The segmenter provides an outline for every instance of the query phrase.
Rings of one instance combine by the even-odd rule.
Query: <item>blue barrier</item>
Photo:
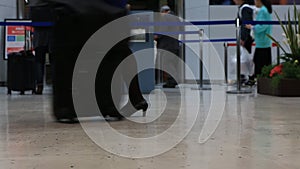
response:
[[[131,24],[131,26],[177,26],[196,25],[218,25],[235,24],[235,20],[221,20],[219,21],[201,21],[181,22],[140,22]],[[26,26],[52,26],[55,24],[52,22],[0,22],[0,26],[21,26],[19,25]],[[242,21],[242,24],[250,24],[254,25],[259,24],[280,25],[280,23],[279,21]],[[281,23],[284,24],[286,24],[290,22],[288,21],[282,21]],[[296,22],[292,22],[291,20],[291,23],[298,23]]]
[[[182,22],[140,22],[132,24],[130,25],[133,26],[175,26],[196,25],[218,25],[235,24],[236,20],[221,20],[217,21],[202,21]],[[55,24],[52,22],[0,22],[0,26],[30,26],[39,27],[52,26]],[[286,24],[290,21],[281,21],[283,22],[275,21],[242,21],[242,24],[250,24],[254,25],[259,24],[280,25],[281,23]],[[171,35],[184,34],[197,34],[200,32],[198,31],[180,31],[176,32],[155,32],[155,34]],[[203,42],[225,42],[236,41],[236,39],[235,38],[232,38],[228,39],[211,39],[203,40]],[[199,40],[183,40],[180,42],[187,43],[198,43],[201,41]],[[297,23],[292,21],[291,21],[291,23]]]
[[[155,32],[155,34],[170,35],[186,34],[199,34],[199,31],[178,31],[176,32]]]
[[[145,27],[150,26],[178,26],[197,25],[231,25],[236,23],[236,20],[221,20],[217,21],[200,21],[182,22],[144,22],[132,23],[131,26],[136,26],[134,27],[143,26]],[[280,25],[280,23],[279,21],[241,21],[242,24],[250,24],[254,25],[259,24],[276,25]],[[290,22],[288,21],[282,21],[281,23],[284,24],[286,24]],[[296,22],[292,22],[291,20],[291,23],[298,23]]]
[[[220,21],[193,21],[189,23],[192,23],[194,25],[223,25],[230,24],[234,24],[237,22],[234,20],[224,20]]]
[[[218,25],[231,24],[235,24],[235,20],[221,20],[219,21],[199,21],[183,22],[142,22],[132,23],[131,26],[163,26],[178,26],[195,25]]]
[[[55,24],[52,22],[0,22],[0,26],[32,26],[43,27],[48,26],[52,26]]]

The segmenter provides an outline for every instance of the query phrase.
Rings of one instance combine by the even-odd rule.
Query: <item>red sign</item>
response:
[[[10,35],[24,35],[25,34],[24,29],[26,27],[22,26],[8,26],[7,29],[7,34]]]

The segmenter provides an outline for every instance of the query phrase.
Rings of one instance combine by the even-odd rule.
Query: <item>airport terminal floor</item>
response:
[[[300,97],[276,97],[257,94],[254,87],[251,94],[225,94],[233,86],[214,85],[213,90],[207,91],[191,90],[192,86],[186,85],[176,89],[158,89],[145,96],[151,105],[147,112],[146,117],[141,116],[142,112],[138,112],[131,117],[120,121],[106,121],[99,117],[81,119],[81,123],[91,124],[94,133],[101,131],[108,145],[117,142],[118,147],[110,151],[98,142],[92,139],[81,124],[65,124],[55,122],[51,114],[51,89],[47,88],[43,95],[32,95],[28,93],[21,95],[14,93],[10,95],[6,95],[6,88],[0,88],[0,169],[66,169],[70,168],[79,169],[172,169],[293,169],[300,169],[300,143]],[[130,137],[145,138],[150,138],[156,135],[161,134],[175,124],[178,116],[180,121],[175,130],[170,130],[168,139],[149,143],[142,143],[132,146],[129,141],[117,140],[105,134],[106,127],[100,128],[95,126],[107,124],[116,131]],[[176,142],[170,149],[151,155],[146,158],[139,158],[165,146],[167,147]],[[172,139],[178,139],[172,136],[180,135],[186,131],[185,137],[177,142]],[[137,121],[140,125],[136,125],[131,121]],[[150,123],[142,123],[149,119]],[[135,151],[139,156],[135,156]]]

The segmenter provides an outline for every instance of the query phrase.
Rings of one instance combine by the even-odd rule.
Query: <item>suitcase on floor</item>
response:
[[[26,90],[31,90],[33,95],[35,92],[35,58],[31,51],[21,51],[19,52],[15,52],[8,54],[8,58],[7,79],[7,84],[8,94],[11,94],[13,90],[14,91],[20,91],[20,94],[24,94]]]

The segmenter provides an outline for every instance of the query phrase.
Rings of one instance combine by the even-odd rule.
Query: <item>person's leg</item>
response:
[[[261,74],[262,68],[265,66],[270,65],[272,61],[271,56],[271,48],[257,48],[255,52],[254,58],[255,68],[255,77],[257,77],[257,75]]]
[[[112,83],[112,79],[114,75],[115,71],[121,62],[120,54],[122,54],[122,52],[115,47],[112,49],[106,54],[99,67],[96,75],[95,88],[96,97],[99,108],[103,116],[120,117],[121,117],[119,112],[114,102],[112,92],[112,87],[116,86]],[[117,96],[113,95],[116,97],[120,97],[122,96]]]
[[[130,82],[126,80],[131,80],[129,79],[125,80],[126,85],[129,86],[128,93],[129,97],[129,101],[126,105],[122,107],[121,111],[122,115],[127,117],[130,116],[139,110],[143,110],[144,114],[142,115],[145,116],[146,111],[148,108],[148,104],[146,100],[144,98],[141,92],[139,84],[139,80],[138,75],[134,75],[136,76]]]
[[[172,52],[176,57],[178,59],[172,59],[171,64],[172,68],[174,72],[174,79],[171,75],[169,81],[171,83],[169,84],[175,85],[179,84],[178,83],[175,79],[179,80],[179,58],[180,60],[179,55],[179,49],[176,49],[172,50]]]
[[[124,79],[127,86],[128,86],[129,90],[129,98],[133,105],[135,105],[145,100],[142,95],[139,83],[138,70],[138,68],[136,60],[130,48],[124,48],[124,55],[125,53],[127,57],[128,66],[121,68],[125,71],[123,72],[128,71],[128,75],[129,74],[135,75],[133,79],[131,81],[127,81],[131,79]],[[127,72],[126,74],[124,73],[122,78],[126,78]],[[129,57],[131,58],[128,58]]]
[[[45,60],[47,49],[47,47],[45,46],[40,46],[42,47],[38,47],[35,49],[36,65],[36,84],[37,88],[36,90],[36,94],[42,94],[43,88],[44,75],[45,65]]]
[[[164,82],[163,78],[163,74],[164,74],[162,70],[163,70],[163,66],[161,65],[163,65],[162,61],[163,63],[162,58],[163,52],[158,50],[157,49],[157,53],[155,61],[155,74],[156,84],[159,84]]]
[[[53,57],[52,64],[55,65],[53,72],[54,72],[53,81],[53,109],[54,117],[60,122],[64,122],[66,119],[66,123],[74,123],[78,122],[77,119],[77,115],[74,108],[72,93],[72,79],[73,71],[77,56],[80,51],[80,46],[70,46],[66,47],[58,48],[53,53]]]
[[[267,48],[264,49],[265,53],[264,51],[265,55],[263,65],[263,66],[267,66],[272,64],[272,58],[271,47]]]
[[[125,65],[122,65],[122,72],[126,72],[127,73],[122,73],[123,79],[125,83],[128,88],[128,92],[129,98],[130,103],[127,103],[121,110],[122,115],[126,116],[130,116],[138,110],[143,110],[144,112],[148,109],[148,104],[144,98],[141,91],[139,83],[137,64],[135,57],[132,55],[132,51],[127,47],[128,48],[125,47],[122,51],[126,57],[125,59],[126,59]],[[133,75],[134,77],[129,76],[127,75]]]
[[[254,74],[253,78],[256,78],[259,73],[260,75],[261,64],[261,60],[260,62],[261,58],[261,50],[260,48],[256,48],[255,51],[254,56],[254,60],[253,58],[255,66],[254,70]]]
[[[178,79],[178,60],[173,57],[176,57],[177,59],[179,52],[177,49],[172,49],[168,51],[170,52],[165,52],[165,55],[163,57],[165,70],[169,71],[166,84],[162,87],[171,88],[175,88],[176,84],[177,86],[177,81],[174,79]]]
[[[241,75],[241,83],[244,85],[249,85],[251,86],[255,84],[253,80],[252,82],[251,76],[252,76],[254,72],[253,62],[253,58],[252,56],[245,47],[241,47],[241,65],[240,69]]]
[[[53,88],[53,114],[56,119],[60,122],[66,121],[71,123],[78,122],[77,117],[74,106],[72,94],[72,84],[73,72],[74,68],[78,55],[82,49],[83,43],[83,38],[81,37],[85,35],[84,27],[85,28],[85,24],[81,24],[81,20],[79,20],[78,16],[62,15],[58,14],[59,18],[54,25],[53,32],[53,41],[51,49],[52,56],[51,57],[51,63],[53,66],[53,82],[52,80]],[[69,11],[65,11],[67,15]],[[78,22],[74,22],[75,19]],[[79,35],[78,32],[82,32]]]
[[[122,72],[126,85],[128,86],[129,100],[131,104],[127,103],[124,107],[123,106],[120,113],[117,108],[118,104],[113,101],[119,101],[122,96],[119,89],[120,85],[114,84],[116,81],[113,81],[113,77],[120,78],[121,75],[117,75],[114,73],[121,73],[116,71],[120,64],[126,57],[133,57],[131,50],[127,47],[122,44],[118,44],[109,51],[104,58],[101,63],[98,70],[96,77],[95,89],[97,101],[99,107],[101,112],[104,117],[106,116],[115,117],[129,116],[136,112],[136,111],[141,109],[145,110],[149,107],[147,103],[143,97],[140,89],[138,80],[138,76],[135,76],[132,80],[125,77],[128,74],[137,74],[137,64],[135,58],[129,58],[129,63],[127,64],[130,66],[126,66],[121,70],[125,69]],[[120,82],[117,78],[117,83]],[[127,71],[124,75],[123,73],[123,72]]]
[[[255,83],[254,74],[254,64],[252,60],[248,60],[250,61],[247,63],[247,69],[249,73],[247,79],[248,79],[245,83],[245,85],[251,86],[255,85],[256,81]]]

